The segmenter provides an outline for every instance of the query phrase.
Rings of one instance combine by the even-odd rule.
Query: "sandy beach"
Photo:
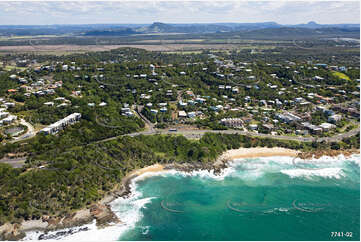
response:
[[[289,149],[278,147],[271,148],[263,147],[256,147],[252,148],[246,148],[232,149],[225,152],[218,158],[218,161],[231,160],[237,159],[240,158],[252,158],[260,157],[281,156],[285,156],[296,157],[300,152],[296,150]]]
[[[153,165],[136,170],[132,172],[128,175],[127,174],[127,178],[130,177],[139,176],[145,173],[150,172],[158,172],[164,170],[164,166],[160,164],[155,164]]]

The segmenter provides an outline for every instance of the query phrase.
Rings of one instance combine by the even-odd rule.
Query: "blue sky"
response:
[[[172,0],[166,1],[161,0],[147,1],[140,1],[136,0],[130,1],[38,1],[4,1],[0,0],[0,24],[4,25],[9,24],[84,24],[107,23],[151,23],[157,21],[169,23],[199,23],[232,22],[259,22],[274,21],[283,24],[293,24],[306,23],[310,21],[314,21],[325,24],[348,23],[360,23],[360,1],[354,1],[236,1],[176,1]]]

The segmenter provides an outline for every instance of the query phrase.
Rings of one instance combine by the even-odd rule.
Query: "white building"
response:
[[[187,117],[187,113],[184,111],[179,111],[178,113],[178,117],[183,117],[181,118]]]
[[[65,128],[66,126],[71,125],[75,123],[80,120],[81,116],[81,114],[79,113],[74,113],[56,122],[41,130],[40,129],[40,133],[49,134],[54,134]]]
[[[13,122],[17,119],[17,116],[13,115],[8,115],[8,116],[0,121],[2,125],[3,124],[9,124]]]

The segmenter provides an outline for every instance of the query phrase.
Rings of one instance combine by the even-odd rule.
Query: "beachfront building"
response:
[[[40,133],[49,134],[55,134],[66,127],[66,126],[71,125],[75,123],[80,120],[81,116],[81,114],[79,113],[74,113],[52,124],[41,130],[40,129]]]
[[[221,124],[226,126],[229,127],[237,128],[241,128],[243,124],[243,120],[240,118],[222,118],[220,122]]]

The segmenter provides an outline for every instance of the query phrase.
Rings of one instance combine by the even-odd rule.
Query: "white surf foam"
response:
[[[296,168],[298,169],[289,169],[281,170],[280,172],[287,175],[292,178],[301,177],[312,179],[312,178],[317,176],[318,177],[341,179],[344,175],[342,168],[331,168],[311,169],[313,170],[307,169],[302,169]]]
[[[125,198],[119,198],[110,203],[112,210],[117,216],[121,221],[121,223],[113,224],[104,228],[97,228],[95,219],[91,224],[71,228],[73,231],[77,231],[79,228],[83,228],[87,227],[89,229],[86,231],[82,231],[58,237],[55,239],[78,241],[113,241],[117,240],[122,234],[131,229],[135,227],[138,221],[140,221],[143,216],[141,209],[146,207],[146,204],[150,203],[153,197],[146,198],[142,198],[142,193],[136,190],[136,181],[132,181],[130,185],[131,189],[131,193],[129,197]],[[35,231],[31,231],[26,234],[25,240],[38,240],[38,237],[44,232]],[[61,230],[54,231],[47,233],[50,235],[54,235],[58,232],[68,231],[70,229],[65,229]],[[147,229],[149,230],[149,226]]]
[[[69,234],[62,236],[56,237],[50,240],[61,240],[84,241],[112,241],[117,240],[122,229],[124,229],[124,226],[113,225],[99,230],[96,226],[96,221],[94,220],[91,224],[70,228],[74,231],[77,231],[78,229],[87,227],[88,229],[87,231],[83,231],[77,232],[73,234]],[[26,237],[22,240],[38,240],[39,236],[44,233],[41,231],[33,231],[26,233]],[[63,229],[61,230],[52,231],[47,233],[47,236],[55,235],[59,232],[65,232],[70,230],[68,229]]]
[[[318,159],[314,158],[303,160],[298,158],[278,156],[270,157],[248,158],[237,159],[230,163],[230,166],[234,167],[238,172],[231,174],[242,179],[256,179],[268,173],[282,173],[287,175],[292,178],[296,177],[301,178],[311,179],[315,177],[319,177],[340,179],[346,175],[344,171],[349,169],[347,165],[352,162],[360,166],[360,155],[356,154],[349,157],[346,157],[342,155],[335,157],[324,156]]]

